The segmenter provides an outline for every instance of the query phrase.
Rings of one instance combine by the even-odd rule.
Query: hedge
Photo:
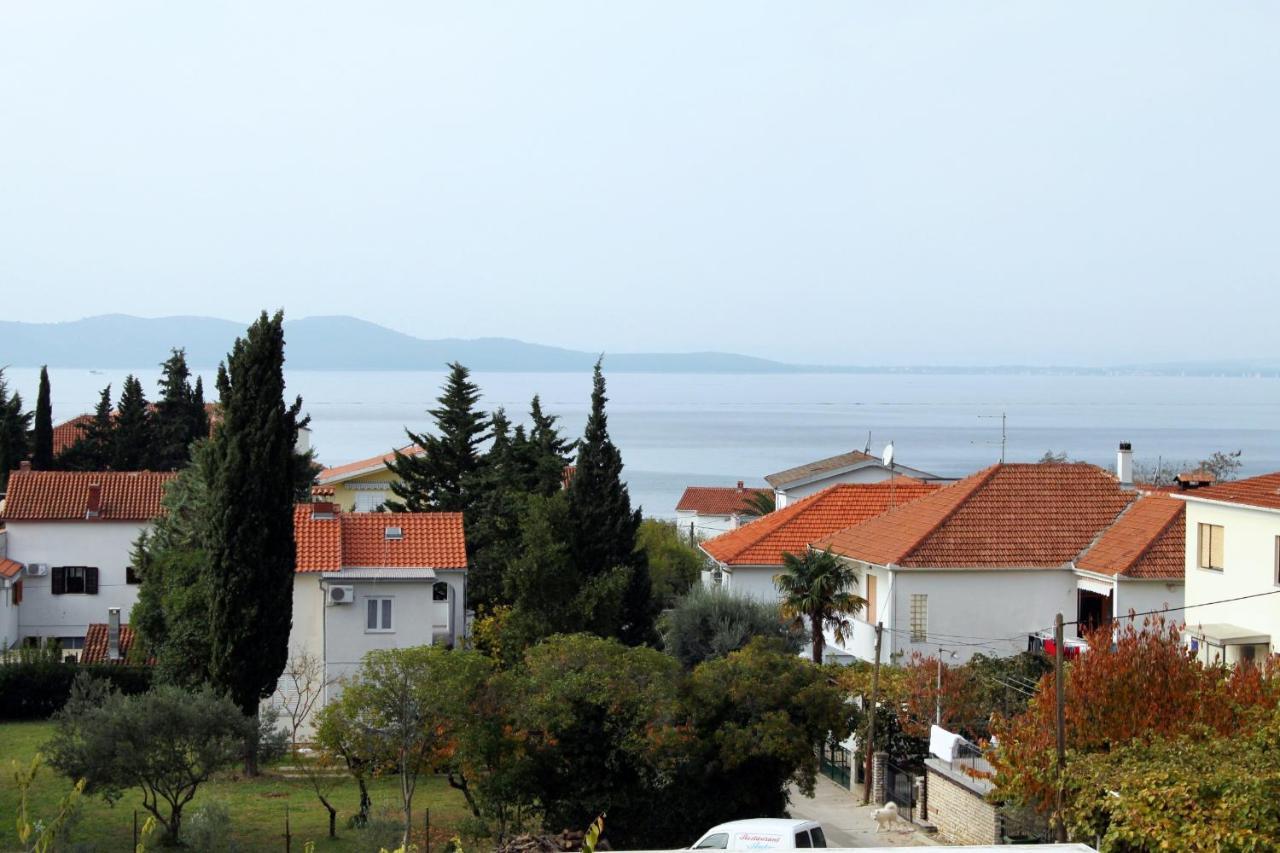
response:
[[[46,719],[60,709],[69,698],[72,682],[78,672],[86,671],[98,678],[106,679],[117,689],[126,694],[145,693],[152,684],[153,668],[146,666],[103,664],[82,665],[62,662],[59,656],[47,654],[44,650],[23,650],[17,654],[0,661],[0,720]]]

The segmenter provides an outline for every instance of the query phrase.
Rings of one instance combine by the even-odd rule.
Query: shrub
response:
[[[695,586],[677,601],[674,609],[665,617],[662,629],[664,649],[689,669],[706,660],[722,658],[745,647],[755,638],[762,638],[780,650],[797,654],[802,645],[802,633],[791,627],[783,617],[778,606],[726,592]]]
[[[218,801],[212,801],[195,808],[183,822],[183,841],[189,849],[214,853],[237,853],[241,848],[228,835],[228,829],[232,824],[232,818],[226,805]]]
[[[87,672],[94,678],[104,680],[121,693],[131,695],[146,692],[152,684],[153,671],[151,667],[104,664],[83,665],[62,662],[60,650],[54,648],[22,649],[0,662],[0,720],[46,719],[61,709],[70,697],[72,683],[78,673]]]

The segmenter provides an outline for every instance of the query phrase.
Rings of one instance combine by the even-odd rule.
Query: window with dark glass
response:
[[[448,584],[442,581],[434,582],[433,589],[433,601],[438,602],[448,602]]]

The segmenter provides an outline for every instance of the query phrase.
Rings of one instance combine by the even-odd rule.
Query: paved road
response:
[[[794,818],[814,820],[822,824],[829,847],[882,847],[937,844],[933,839],[914,829],[909,822],[902,820],[895,831],[877,832],[877,825],[871,815],[877,806],[861,806],[862,793],[859,785],[853,792],[841,787],[825,777],[818,776],[814,797],[808,799],[793,788],[790,811]]]

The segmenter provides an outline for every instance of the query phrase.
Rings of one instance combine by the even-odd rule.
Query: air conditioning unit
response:
[[[48,564],[40,563],[31,563],[26,565],[24,571],[27,576],[32,577],[41,577],[47,575],[49,570]]]
[[[326,601],[328,605],[340,605],[353,603],[354,599],[354,586],[348,585],[336,585],[327,587]]]

